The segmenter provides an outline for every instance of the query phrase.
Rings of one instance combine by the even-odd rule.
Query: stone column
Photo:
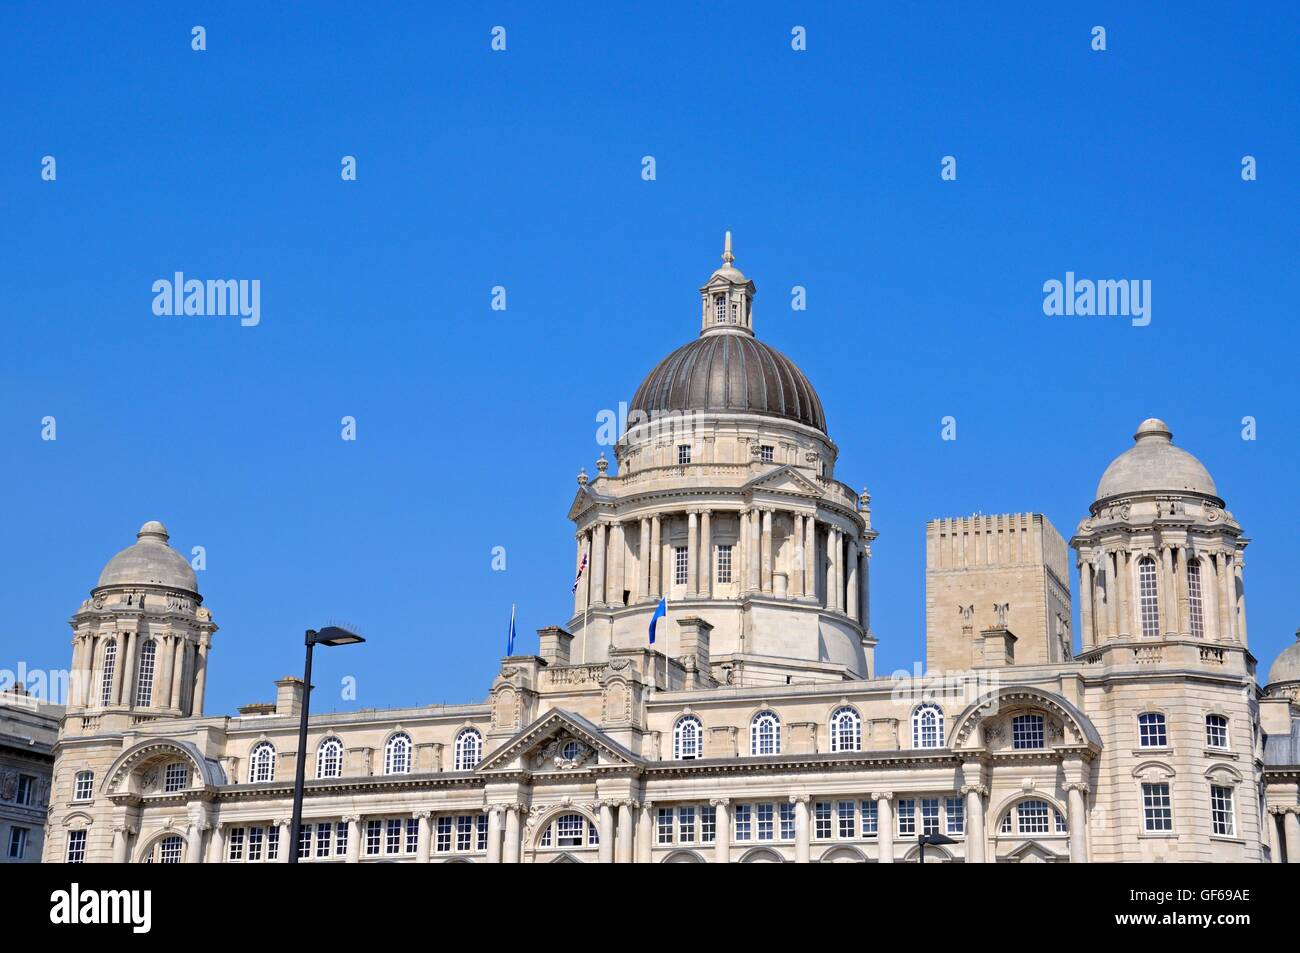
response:
[[[158,642],[159,647],[157,656],[155,660],[155,691],[157,707],[165,709],[172,707],[172,675],[175,662],[175,653],[177,638],[173,633],[159,637]]]
[[[1286,848],[1287,860],[1288,864],[1300,864],[1300,816],[1295,808],[1290,808],[1283,815],[1283,829]]]
[[[1177,596],[1174,582],[1173,547],[1168,545],[1162,545],[1160,549],[1160,588],[1159,605],[1160,631],[1166,635],[1174,635],[1177,631]]]
[[[984,828],[985,812],[983,800],[984,792],[980,785],[964,785],[961,790],[965,798],[965,820],[966,862],[971,863],[986,863],[986,855],[985,832]]]
[[[1078,565],[1080,580],[1080,606],[1081,628],[1080,644],[1082,652],[1092,648],[1095,643],[1092,615],[1093,603],[1093,591],[1092,568],[1091,563],[1085,558]]]
[[[186,863],[203,863],[203,832],[211,826],[203,818],[192,818],[187,832],[186,843]]]
[[[636,863],[650,863],[652,858],[652,839],[653,835],[652,824],[653,805],[649,802],[642,802],[637,821],[635,841]]]
[[[1119,636],[1119,588],[1118,557],[1114,550],[1103,553],[1106,564],[1106,577],[1105,596],[1107,616],[1107,628],[1108,638],[1113,639]]]
[[[279,848],[277,859],[277,863],[289,863],[291,855],[296,855],[299,850],[299,843],[291,843],[292,824],[290,818],[281,818],[274,822],[278,828]],[[310,829],[310,825],[305,819],[302,823],[302,830]],[[351,846],[351,838],[348,845]]]
[[[346,863],[358,863],[361,851],[361,834],[360,817],[356,815],[342,816],[342,821],[347,824],[348,836]]]
[[[761,532],[761,517],[757,508],[751,508],[749,515],[749,536],[747,554],[749,564],[748,581],[748,590],[757,591],[761,589],[761,553],[762,549]]]
[[[714,863],[730,863],[730,848],[732,828],[729,807],[729,799],[725,798],[711,799],[710,803],[715,809],[715,828],[716,836],[714,848]]]
[[[699,595],[704,598],[712,598],[714,573],[711,528],[711,512],[708,508],[701,512],[700,536],[699,573],[700,578]]]
[[[1244,587],[1244,556],[1239,556],[1234,562],[1234,582],[1236,633],[1236,638],[1243,646],[1247,645],[1246,617]]]
[[[516,805],[509,805],[506,809],[506,818],[504,839],[503,858],[503,863],[519,863],[521,854],[520,835],[520,807]]]
[[[698,512],[691,510],[687,516],[687,597],[692,598],[698,594],[698,577],[699,561],[698,538]]]
[[[829,529],[828,542],[829,557],[828,608],[842,611],[843,605],[842,566],[843,555],[842,534],[838,528],[833,527]]]
[[[772,574],[773,568],[772,509],[764,508],[761,512],[761,577],[760,584],[763,592],[770,594],[773,590]]]
[[[206,669],[207,657],[210,646],[210,636],[207,632],[200,636],[197,654],[194,698],[191,715],[202,716],[204,702],[206,679]]]
[[[212,826],[212,833],[210,837],[207,852],[207,863],[223,863],[225,859],[225,845],[224,832],[219,823]]]
[[[129,852],[129,836],[132,828],[124,824],[113,826],[112,833],[112,864],[128,864]]]
[[[1116,550],[1115,555],[1119,598],[1117,607],[1118,615],[1118,635],[1123,638],[1129,638],[1133,633],[1132,628],[1134,617],[1133,581],[1132,574],[1134,568],[1128,552],[1124,550]]]
[[[858,546],[855,540],[849,539],[847,546],[846,612],[853,621],[859,621],[858,588]]]
[[[879,863],[894,863],[893,843],[894,833],[892,810],[892,792],[873,792],[871,796],[878,804],[878,827],[877,838],[879,846]]]
[[[860,577],[859,614],[860,622],[865,632],[870,634],[870,601],[869,578],[870,544],[865,539],[861,545],[860,562]]]
[[[793,548],[793,564],[789,575],[790,583],[790,594],[797,598],[804,595],[804,567],[806,558],[804,547],[804,515],[792,512],[791,517],[792,528],[790,541]]]
[[[431,811],[415,811],[413,816],[418,820],[417,845],[417,863],[428,863],[431,855]]]
[[[640,521],[638,547],[637,583],[635,597],[639,601],[643,602],[648,600],[650,593],[650,562],[649,555],[650,533],[650,520],[646,517],[642,517]]]
[[[172,707],[176,709],[182,709],[184,702],[184,685],[183,678],[185,670],[188,647],[188,641],[182,637],[178,637],[175,649],[175,659],[173,667],[171,691]]]
[[[791,795],[790,800],[795,806],[795,863],[810,863],[810,855],[809,795]]]
[[[1216,573],[1218,584],[1217,592],[1219,616],[1219,627],[1218,636],[1221,641],[1229,642],[1233,640],[1233,629],[1231,615],[1235,601],[1230,590],[1234,575],[1227,555],[1221,552],[1215,555]]]
[[[121,668],[122,679],[120,684],[115,690],[115,694],[121,697],[119,703],[130,709],[134,707],[135,696],[134,681],[136,667],[135,658],[137,654],[139,638],[137,633],[125,633],[123,637]]]
[[[621,800],[618,805],[617,830],[617,839],[615,861],[619,863],[631,863],[633,859],[633,836],[634,832],[633,805],[630,800]]]
[[[91,686],[93,682],[92,674],[94,666],[94,639],[92,635],[86,634],[78,638],[80,658],[74,668],[78,680],[73,685],[73,704],[77,704],[83,707],[88,707],[91,703]]]
[[[1218,641],[1220,633],[1219,610],[1219,587],[1213,554],[1198,553],[1200,575],[1204,637],[1210,641]]]
[[[1190,607],[1188,588],[1187,562],[1189,551],[1185,546],[1175,546],[1173,554],[1175,588],[1178,610],[1178,632],[1186,636],[1191,636]]]
[[[609,576],[607,584],[606,603],[617,606],[625,605],[623,595],[626,583],[625,561],[626,549],[624,527],[622,521],[616,521],[611,525],[606,561],[609,568]]]
[[[662,548],[661,537],[661,519],[659,515],[653,515],[651,519],[650,568],[650,596],[652,601],[658,601],[661,595],[662,574],[661,569]]]
[[[586,597],[586,592],[589,585],[590,571],[582,569],[583,554],[587,547],[587,536],[586,531],[576,534],[577,556],[575,562],[575,580],[576,584],[574,588],[574,615],[579,614],[584,608]]]
[[[1069,858],[1071,863],[1087,863],[1086,822],[1086,800],[1087,786],[1079,783],[1067,784],[1068,801]]]
[[[804,530],[804,594],[815,600],[817,595],[816,584],[817,551],[816,540],[816,523],[814,515],[805,516]]]
[[[599,818],[599,830],[598,863],[608,864],[614,862],[614,842],[615,838],[614,815],[614,803],[608,800],[600,801],[598,806]]]
[[[502,861],[502,809],[493,805],[487,809],[488,819],[487,862],[495,864]]]
[[[593,553],[590,561],[591,583],[590,604],[595,607],[603,607],[606,603],[606,540],[607,528],[604,523],[595,523],[592,528],[592,545]]]

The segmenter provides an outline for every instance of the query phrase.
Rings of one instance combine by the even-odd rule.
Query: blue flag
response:
[[[652,616],[649,625],[649,643],[654,645],[656,638],[656,633],[657,623],[659,619],[666,616],[666,597],[660,599],[661,600]]]
[[[512,603],[512,608],[508,632],[507,651],[507,656],[513,656],[514,652],[515,638],[516,633],[515,628],[515,605]]]

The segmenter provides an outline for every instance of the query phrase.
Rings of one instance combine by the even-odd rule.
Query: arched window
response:
[[[332,736],[323,740],[318,746],[316,764],[316,778],[341,778],[343,747],[340,740]]]
[[[751,725],[751,755],[772,755],[779,754],[781,749],[781,731],[779,717],[773,711],[763,711],[754,716]]]
[[[94,771],[84,770],[76,773],[74,779],[73,801],[89,801],[93,799]]]
[[[156,843],[145,858],[145,863],[178,864],[182,862],[184,842],[180,835],[169,835]]]
[[[1138,560],[1139,602],[1142,633],[1144,637],[1159,637],[1159,628],[1157,577],[1155,560],[1149,556],[1145,556]]]
[[[454,748],[454,770],[461,771],[466,771],[474,769],[482,759],[482,737],[478,730],[471,728],[465,728],[456,736]]]
[[[693,760],[702,757],[702,722],[696,717],[689,714],[680,718],[674,727],[673,740],[673,759],[678,760]]]
[[[137,680],[135,703],[136,707],[150,707],[152,700],[152,692],[156,655],[156,643],[151,639],[144,642],[140,650],[139,669]]]
[[[942,710],[935,704],[922,704],[915,709],[912,716],[912,727],[913,747],[921,749],[942,747],[944,738],[944,723]]]
[[[1145,712],[1138,715],[1139,733],[1139,747],[1149,747],[1164,748],[1168,746],[1166,720],[1164,714],[1152,712]]]
[[[1191,633],[1193,637],[1200,638],[1204,637],[1204,625],[1203,598],[1200,559],[1193,559],[1188,561],[1186,568],[1187,573],[1189,610]]]
[[[106,706],[112,702],[112,689],[117,647],[115,640],[111,639],[105,644],[103,659],[101,689],[101,705]]]
[[[837,709],[832,713],[829,726],[830,748],[831,752],[842,751],[857,751],[861,749],[861,718],[856,710],[846,705]]]
[[[253,783],[273,781],[275,770],[275,748],[269,741],[263,741],[254,746],[249,757],[249,781]]]
[[[406,774],[411,772],[411,757],[412,743],[410,737],[402,731],[393,735],[385,745],[384,770],[384,775]]]

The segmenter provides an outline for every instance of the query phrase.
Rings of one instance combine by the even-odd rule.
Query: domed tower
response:
[[[113,557],[104,568],[90,596],[71,619],[73,631],[73,672],[68,695],[68,729],[75,724],[85,731],[134,724],[166,716],[177,717],[202,714],[207,657],[212,635],[217,629],[198,592],[195,574],[188,561],[168,544],[168,532],[161,522],[149,521],[140,528],[136,542]]]
[[[1296,633],[1296,641],[1280,653],[1269,670],[1266,692],[1269,696],[1289,699],[1292,704],[1300,708],[1300,628]]]
[[[1143,421],[1134,437],[1135,445],[1113,460],[1101,477],[1093,504],[1070,544],[1077,550],[1080,576],[1082,646],[1084,653],[1120,640],[1189,639],[1246,649],[1246,632],[1242,554],[1248,543],[1232,514],[1226,510],[1208,471],[1194,456],[1173,444],[1171,431],[1163,421],[1153,418]],[[1133,648],[1136,661],[1157,661],[1163,657],[1160,649]],[[1225,656],[1218,648],[1202,648],[1198,658],[1217,661]]]
[[[754,336],[752,305],[756,285],[735,267],[729,232],[721,264],[701,289],[701,335],[666,356],[647,376],[631,401],[626,430],[616,446],[617,474],[610,474],[602,454],[594,480],[582,475],[570,516],[577,528],[579,578],[570,628],[576,639],[576,661],[602,662],[612,649],[645,649],[650,618],[661,597],[667,597],[668,618],[657,625],[655,649],[681,660],[704,680],[750,685],[866,677],[873,672],[874,639],[869,626],[868,573],[871,540],[869,498],[833,478],[837,447],[829,437],[822,405],[812,385],[792,361]]]

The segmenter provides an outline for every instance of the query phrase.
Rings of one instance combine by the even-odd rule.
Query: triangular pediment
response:
[[[604,502],[611,502],[612,498],[596,492],[590,484],[581,484],[578,489],[568,511],[568,517],[571,521],[577,519],[579,515],[588,509]]]
[[[765,492],[781,493],[820,498],[822,491],[821,487],[793,466],[786,464],[764,473],[750,480],[744,487],[748,493]]]
[[[635,767],[644,763],[639,757],[603,733],[599,728],[583,717],[563,709],[554,709],[545,713],[482,760],[476,772],[514,771],[532,773],[590,770],[599,767]]]

